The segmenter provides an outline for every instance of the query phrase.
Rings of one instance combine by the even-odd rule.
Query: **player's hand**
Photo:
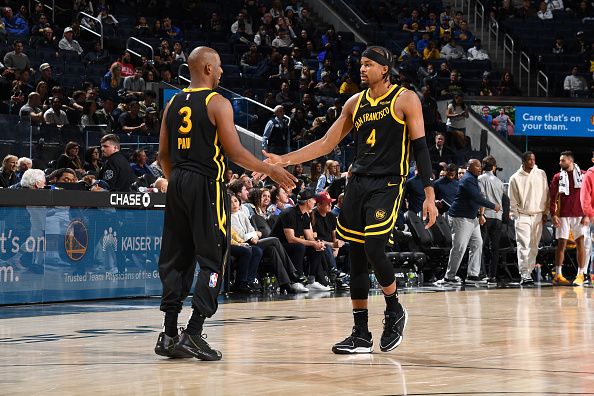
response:
[[[479,225],[481,225],[481,226],[485,224],[486,222],[486,218],[482,215],[480,215],[479,218]]]
[[[496,202],[494,210],[495,212],[499,212],[501,210],[501,206],[497,203]]]
[[[427,199],[426,197],[423,203],[423,209],[422,214],[424,222],[427,219],[427,224],[425,225],[425,229],[429,229],[435,222],[438,214],[438,210],[435,204],[434,199]]]
[[[276,154],[270,153],[265,150],[262,150],[263,155],[266,157],[264,161],[264,162],[272,164],[281,164],[284,162],[281,156]],[[284,166],[288,165],[289,164],[285,164]]]
[[[287,191],[291,191],[296,187],[297,178],[286,170],[284,168],[282,165],[271,165],[268,177],[269,176],[272,180],[276,182]]]
[[[588,225],[590,224],[590,220],[588,216],[584,216],[581,221],[581,224],[584,225]]]
[[[554,215],[551,219],[554,227],[557,228],[561,227],[560,226],[560,220],[558,216]]]

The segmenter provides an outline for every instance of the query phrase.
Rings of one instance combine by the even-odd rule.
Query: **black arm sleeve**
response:
[[[424,187],[433,187],[433,180],[432,167],[428,148],[425,137],[421,137],[412,141],[412,145],[416,163],[416,166]]]

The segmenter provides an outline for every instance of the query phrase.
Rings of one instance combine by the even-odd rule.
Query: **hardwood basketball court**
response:
[[[531,394],[594,394],[594,288],[539,287],[527,289],[474,289],[467,291],[431,292],[411,292],[400,296],[410,315],[402,346],[391,352],[381,353],[378,346],[384,303],[380,294],[370,297],[370,327],[375,339],[375,352],[370,355],[333,355],[330,349],[332,344],[346,337],[353,325],[348,297],[287,299],[258,299],[221,304],[215,317],[205,327],[209,343],[224,352],[221,362],[203,362],[191,359],[169,360],[152,353],[162,321],[157,299],[4,307],[0,308],[0,363],[2,395],[68,395],[91,394],[127,395],[195,395],[294,394],[341,395],[354,394],[377,395],[394,394],[407,395],[460,394],[468,395]],[[180,318],[185,321],[190,310],[186,308]]]

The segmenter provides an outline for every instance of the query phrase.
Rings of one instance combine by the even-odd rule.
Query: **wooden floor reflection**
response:
[[[287,394],[294,395],[401,394],[418,395],[441,394],[488,395],[503,394],[594,394],[594,288],[549,288],[511,289],[405,294],[400,297],[410,315],[404,343],[391,353],[381,353],[377,345],[381,331],[383,297],[375,296],[370,299],[370,327],[376,340],[376,352],[370,355],[345,356],[331,354],[331,345],[348,334],[352,323],[349,298],[333,298],[223,304],[206,328],[209,343],[223,351],[223,360],[219,362],[202,362],[195,360],[168,360],[153,354],[153,348],[161,323],[161,316],[155,304],[144,305],[130,300],[112,310],[108,303],[84,304],[81,313],[59,313],[0,319],[0,395],[78,395],[87,394],[132,395],[208,395]]]

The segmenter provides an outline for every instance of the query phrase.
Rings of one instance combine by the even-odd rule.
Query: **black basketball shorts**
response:
[[[340,211],[337,227],[337,235],[346,242],[365,243],[365,238],[374,238],[385,239],[386,243],[394,227],[397,217],[404,190],[405,179],[399,176],[367,176],[353,175],[347,184],[344,195],[343,205]]]

